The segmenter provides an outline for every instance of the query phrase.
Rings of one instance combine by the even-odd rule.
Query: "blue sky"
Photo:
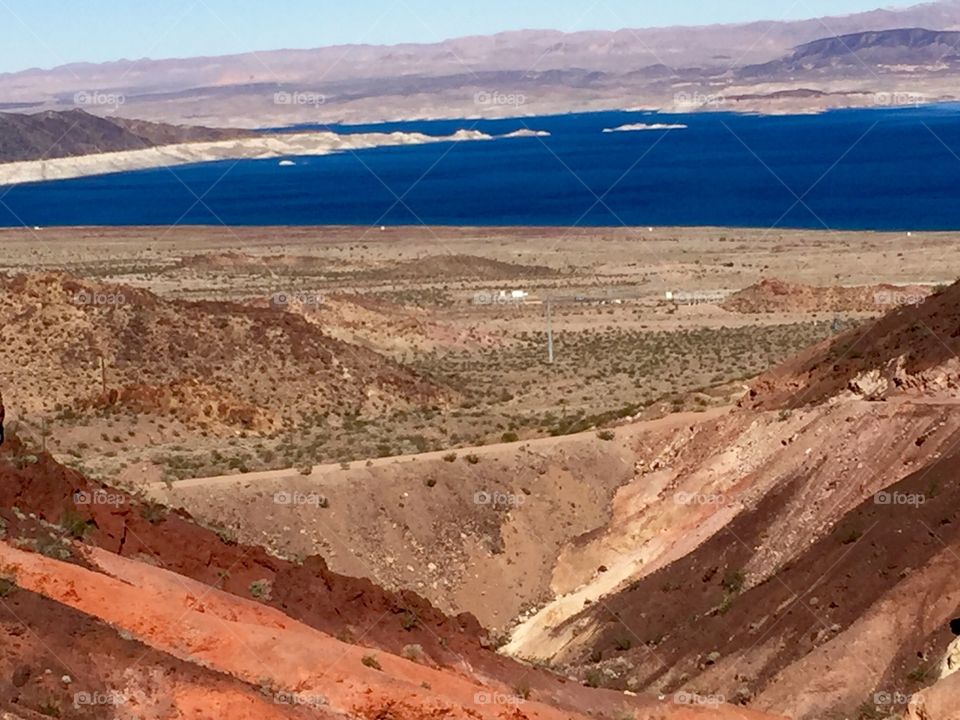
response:
[[[368,43],[430,42],[458,36],[525,28],[549,28],[571,30],[738,22],[759,19],[796,19],[869,10],[884,4],[881,0],[619,0],[351,0],[0,0],[0,72],[83,61],[99,62],[124,58],[183,57],[286,48],[310,48],[333,44]],[[903,7],[911,2],[892,3]]]

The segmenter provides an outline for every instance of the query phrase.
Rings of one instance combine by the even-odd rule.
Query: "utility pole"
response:
[[[554,345],[553,338],[552,315],[552,308],[551,299],[548,297],[546,301],[546,324],[547,332],[548,354],[548,363],[552,365],[554,362]]]
[[[101,373],[101,377],[102,391],[105,398],[107,390],[106,374],[105,361],[102,355],[99,358],[99,364]]]

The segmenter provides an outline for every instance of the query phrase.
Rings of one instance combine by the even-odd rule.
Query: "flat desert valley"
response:
[[[6,294],[3,352],[8,372],[20,378],[7,397],[8,417],[50,436],[50,449],[61,459],[103,477],[134,483],[335,462],[349,462],[571,433],[615,420],[723,405],[743,392],[744,382],[807,346],[927,294],[950,280],[960,254],[952,234],[863,233],[663,228],[576,229],[554,228],[267,228],[177,227],[0,230],[1,270],[16,276],[62,312],[47,345],[25,333],[29,317],[16,294]],[[305,369],[293,367],[266,388],[256,353],[287,353],[301,331],[315,330],[370,375],[365,398],[326,397],[318,405]],[[224,396],[234,405],[212,412],[184,398],[183,374],[209,375],[208,398]],[[136,336],[136,324],[170,314],[169,325]],[[284,331],[264,327],[268,321],[293,316],[304,325]],[[214,355],[225,357],[222,366],[184,368]],[[138,342],[157,342],[153,357],[138,356]],[[194,340],[189,333],[211,321],[215,331]],[[860,289],[858,297],[833,297],[843,287]],[[341,416],[365,412],[376,416],[353,422]],[[28,363],[20,359],[24,342],[33,346]],[[553,333],[554,361],[549,363],[548,326]]]

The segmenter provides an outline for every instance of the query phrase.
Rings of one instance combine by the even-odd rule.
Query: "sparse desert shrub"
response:
[[[457,454],[454,452],[449,452],[443,456],[443,461],[450,463],[455,462],[457,458]]]
[[[67,547],[61,539],[51,535],[45,534],[38,537],[34,540],[27,540],[21,539],[21,542],[33,547],[39,553],[47,557],[60,560],[68,560],[72,555],[69,547]]]
[[[616,639],[614,644],[616,649],[621,652],[625,652],[630,650],[632,646],[632,640],[628,637],[620,637]]]
[[[18,470],[24,470],[27,466],[38,463],[39,459],[36,455],[28,454],[24,455],[16,456],[13,461],[15,466]]]
[[[61,518],[60,525],[70,537],[81,541],[85,536],[95,525],[93,521],[82,517],[79,513],[70,509],[66,509]]]
[[[253,582],[250,584],[249,589],[251,596],[259,600],[268,600],[271,598],[272,590],[272,582],[266,579],[262,579]]]
[[[864,701],[858,708],[855,716],[856,720],[882,720],[887,717],[887,713],[879,709],[876,705],[874,699],[869,699],[871,700]]]
[[[468,463],[472,465],[477,465],[480,461],[479,455],[474,454],[468,454],[465,458]]]
[[[361,661],[364,666],[380,671],[382,671],[382,667],[377,658],[373,654],[364,655]]]
[[[531,692],[531,688],[529,682],[526,678],[521,678],[513,687],[514,695],[519,698],[525,700],[529,699]]]
[[[425,660],[425,653],[422,646],[418,644],[410,644],[403,647],[401,654],[405,659],[420,663]]]
[[[417,627],[419,621],[417,615],[411,611],[405,611],[401,619],[401,625],[404,630],[411,631]]]
[[[437,482],[436,478],[430,477],[424,479],[425,487],[432,488],[436,486]]]
[[[507,443],[517,442],[520,439],[517,433],[512,431],[504,432],[501,438],[502,442]]]
[[[729,593],[734,594],[739,594],[743,589],[745,582],[745,576],[742,570],[728,570],[721,582],[722,587]]]
[[[600,440],[605,441],[612,441],[615,437],[615,433],[610,430],[602,430],[597,432],[597,436]]]
[[[0,598],[5,598],[12,594],[17,588],[14,573],[4,570],[0,570]]]
[[[311,475],[313,472],[313,464],[304,464],[298,468],[298,472],[302,475],[307,476]]]
[[[158,524],[163,521],[166,516],[166,508],[162,505],[158,503],[148,503],[141,506],[140,512],[142,517],[148,522],[153,525]]]
[[[59,706],[53,699],[49,699],[40,705],[38,709],[40,713],[48,717],[59,718],[61,717],[61,711]]]
[[[602,687],[601,686],[603,678],[602,673],[598,668],[592,668],[586,672],[584,679],[584,683],[587,687],[596,688]]]
[[[207,526],[207,528],[214,532],[223,543],[229,545],[236,545],[237,543],[236,539],[233,534],[232,531],[225,527],[213,524]]]
[[[863,532],[856,528],[853,528],[843,536],[841,540],[842,544],[846,545],[856,543],[862,536]]]

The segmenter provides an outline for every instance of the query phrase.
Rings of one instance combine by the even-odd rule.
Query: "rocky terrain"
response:
[[[586,716],[760,720],[769,715],[720,705],[697,709],[681,702],[587,689],[553,673],[522,666],[491,651],[479,625],[471,617],[446,618],[415,595],[385,593],[371,584],[330,573],[319,557],[297,566],[268,556],[258,548],[227,543],[185,516],[93,484],[42,455],[31,455],[15,438],[0,452],[0,506],[0,601],[7,613],[0,623],[0,708],[16,718],[166,718],[172,716],[256,718],[346,717],[361,718],[578,718]]]
[[[690,427],[688,436],[669,438],[640,470],[647,488],[625,488],[618,498],[621,521],[615,516],[600,536],[573,544],[568,553],[606,564],[600,578],[574,577],[570,591],[516,630],[509,651],[574,667],[604,685],[738,697],[753,707],[777,710],[795,718],[887,716],[903,711],[915,692],[914,708],[925,703],[923,689],[941,676],[941,660],[954,637],[951,622],[958,612],[947,578],[955,574],[957,503],[953,493],[960,429],[955,410],[958,399],[957,315],[958,285],[916,306],[905,307],[816,348],[757,380],[738,408],[727,417]]]
[[[89,409],[139,418],[175,418],[185,425],[221,436],[242,431],[267,434],[302,421],[308,415],[365,416],[425,402],[444,402],[455,394],[411,372],[376,352],[329,337],[316,325],[272,302],[263,306],[172,300],[129,286],[84,282],[68,275],[51,273],[5,277],[0,282],[2,352],[13,391],[6,398],[17,403],[22,415],[43,414],[69,420]]]
[[[574,234],[560,244],[551,230],[364,231],[336,228],[185,230],[134,229],[1,233],[7,274],[0,279],[0,344],[7,441],[0,449],[0,677],[0,711],[24,718],[260,717],[441,718],[739,718],[948,720],[955,716],[960,662],[956,467],[960,442],[960,285],[945,282],[958,252],[952,235],[849,234],[839,248],[828,235],[669,229]],[[544,297],[551,296],[556,363],[543,359]],[[529,294],[518,304],[494,300],[517,287]]]
[[[737,408],[618,427],[610,432],[473,450],[474,460],[430,455],[379,463],[352,471],[317,467],[309,477],[284,474],[201,480],[154,488],[155,498],[196,512],[205,519],[225,518],[248,540],[298,554],[319,550],[340,570],[422,593],[450,612],[470,611],[488,628],[502,628],[504,617],[518,617],[503,651],[575,675],[588,686],[726,700],[794,718],[884,717],[935,704],[950,684],[926,691],[941,676],[959,607],[948,582],[957,569],[955,473],[960,432],[960,361],[956,360],[959,284],[840,335],[755,380]],[[239,491],[249,497],[249,511],[224,515],[225,502]],[[268,530],[282,525],[305,528],[307,535],[285,541]],[[350,503],[358,494],[384,504],[372,515]],[[373,491],[388,476],[398,483],[393,501]],[[323,509],[295,498],[325,497]]]

